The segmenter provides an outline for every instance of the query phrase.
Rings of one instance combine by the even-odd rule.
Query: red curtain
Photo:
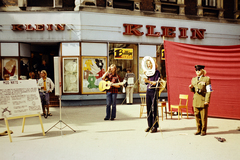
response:
[[[220,117],[227,118],[240,119],[240,45],[230,46],[213,46],[193,45],[174,42],[168,41],[164,41],[165,57],[166,69],[167,77],[168,97],[169,105],[179,103],[179,94],[189,94],[189,99],[188,112],[193,113],[192,101],[193,93],[194,92],[190,92],[189,87],[192,78],[196,76],[195,69],[194,65],[205,65],[205,69],[207,72],[206,76],[209,76],[211,79],[212,87],[213,91],[211,95],[208,115],[214,117]]]

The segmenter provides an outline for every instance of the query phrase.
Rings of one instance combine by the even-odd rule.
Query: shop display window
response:
[[[3,78],[5,74],[9,74],[10,78],[10,80],[18,80],[18,58],[3,58],[2,61],[2,76]]]
[[[28,79],[29,75],[29,59],[27,58],[21,58],[20,63],[20,74],[19,78],[22,80],[24,80]]]
[[[77,57],[73,57],[69,58],[63,58],[63,93],[79,93],[79,58]]]
[[[135,75],[136,79],[134,87],[134,93],[138,92],[138,85],[137,81],[138,69],[138,48],[137,44],[126,44],[110,43],[109,46],[109,65],[114,64],[116,65],[117,69],[117,73],[119,77],[121,82],[123,81],[127,71],[125,71],[129,68]],[[119,89],[119,93],[121,93],[123,89]]]
[[[89,57],[85,56],[87,57],[82,57],[82,94],[86,94],[101,93],[106,93],[99,90],[99,83],[102,79],[103,74],[106,72],[107,66],[107,57]]]

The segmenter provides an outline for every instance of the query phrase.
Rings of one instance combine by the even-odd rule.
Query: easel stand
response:
[[[45,136],[45,134],[42,121],[40,112],[39,114],[26,115],[22,116],[10,117],[5,117],[4,120],[5,118],[5,122],[7,129],[8,135],[11,143],[12,141],[11,132],[10,132],[8,120],[13,119],[23,118],[22,129],[22,133],[24,132],[24,128],[25,122],[26,117],[33,117],[38,116],[39,118],[42,130],[43,136]]]
[[[72,131],[77,132],[68,125],[64,122],[62,121],[61,112],[61,107],[62,109],[61,104],[61,95],[59,95],[59,100],[60,114],[60,118],[58,122],[45,132],[46,133],[52,129],[53,127],[57,128],[61,130],[61,136],[62,134],[62,129],[66,128],[65,127],[69,127]],[[60,123],[60,128],[55,126],[59,123]],[[63,127],[62,126],[62,122],[65,126]],[[60,88],[61,90],[61,87]]]

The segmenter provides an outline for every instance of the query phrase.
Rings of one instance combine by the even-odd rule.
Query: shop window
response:
[[[122,82],[124,78],[128,68],[130,68],[133,73],[134,73],[136,78],[135,80],[134,91],[135,93],[138,92],[138,84],[136,83],[138,72],[138,55],[137,48],[138,48],[136,44],[116,44],[112,43],[110,44],[109,45],[109,65],[114,64],[117,66],[117,73],[119,76],[121,82]],[[121,89],[120,94],[122,91]]]
[[[177,0],[161,0],[161,2],[176,3],[177,3]]]
[[[208,7],[216,7],[216,0],[202,0],[202,2],[203,6]]]
[[[43,0],[39,1],[33,0],[27,0],[27,6],[30,7],[62,7],[62,0]]]
[[[79,62],[78,57],[74,57],[70,58],[63,58],[63,93],[79,93]]]
[[[238,4],[237,7],[238,5],[238,10],[240,10],[240,0],[238,0]]]
[[[113,8],[119,8],[131,10],[134,10],[134,1],[122,0],[113,0]]]

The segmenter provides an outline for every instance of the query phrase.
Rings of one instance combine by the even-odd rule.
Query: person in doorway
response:
[[[42,60],[42,63],[39,68],[39,72],[42,72],[40,71],[45,70],[48,74],[49,77],[50,75],[49,66],[47,64],[46,60]]]
[[[127,68],[127,73],[125,74],[124,81],[126,81],[127,85],[126,86],[126,103],[128,104],[132,104],[133,102],[133,93],[134,87],[135,77],[134,73],[132,73],[130,68]]]
[[[191,92],[194,92],[193,101],[194,112],[196,121],[197,131],[195,134],[196,135],[206,136],[207,127],[207,123],[208,109],[210,101],[210,98],[212,90],[210,77],[205,76],[206,72],[204,69],[206,67],[202,65],[196,65],[195,68],[196,74],[197,76],[193,78],[192,77],[191,83],[189,86]]]
[[[40,94],[41,101],[42,105],[43,113],[42,115],[46,118],[49,116],[53,116],[52,115],[49,111],[50,98],[49,93],[53,91],[54,87],[54,84],[51,79],[47,77],[47,72],[44,70],[42,70],[40,74],[41,76],[41,77],[38,81],[38,86]],[[47,108],[47,112],[46,114],[45,108]]]
[[[116,73],[116,65],[114,64],[112,64],[104,74],[102,77],[102,79],[106,81],[110,81],[111,82],[111,86],[109,90],[108,89],[106,93],[107,97],[106,102],[107,102],[106,111],[106,115],[104,119],[105,120],[114,120],[116,117],[116,103],[118,91],[118,88],[120,88],[120,85],[116,83],[121,82],[119,81],[119,77]],[[112,109],[111,107],[112,105]]]
[[[146,61],[148,69],[152,69],[153,68],[151,67],[156,67],[156,70],[153,76],[148,77],[144,79],[145,83],[145,84],[149,85],[147,87],[146,99],[147,107],[147,114],[148,128],[144,130],[146,131],[144,132],[148,132],[152,133],[157,132],[157,127],[158,129],[159,125],[157,122],[157,119],[156,119],[158,115],[157,101],[158,97],[158,90],[156,87],[157,84],[160,78],[160,74],[159,70],[157,70],[157,63],[155,63],[155,66],[153,66],[152,62],[149,60]]]

